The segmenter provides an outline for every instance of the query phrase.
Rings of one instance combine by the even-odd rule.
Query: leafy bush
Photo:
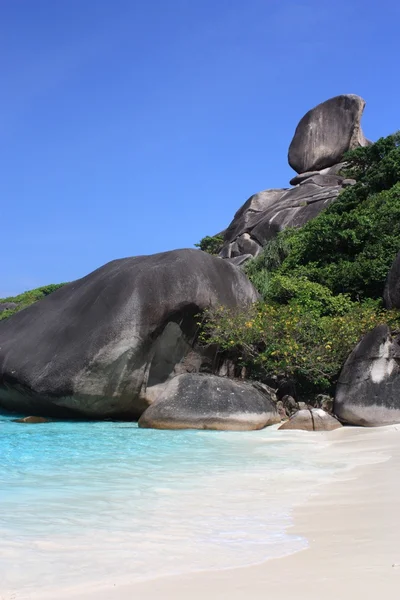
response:
[[[265,247],[262,253],[257,257],[248,262],[245,267],[245,272],[256,288],[264,299],[270,298],[271,274],[279,268],[289,253],[290,249],[290,238],[293,233],[294,229],[288,229],[283,231],[275,238],[270,241]]]
[[[303,308],[317,317],[328,315],[335,315],[342,316],[354,307],[349,295],[345,294],[334,295],[328,288],[318,283],[310,281],[305,277],[291,277],[279,274],[275,274],[270,277],[265,299],[271,302],[282,304],[299,305]]]
[[[212,255],[218,255],[222,248],[224,239],[223,234],[218,234],[214,236],[207,236],[201,239],[199,243],[194,246],[199,248],[203,251],[208,253]]]
[[[288,239],[290,249],[279,267],[280,272],[292,276],[304,276],[311,280],[325,285],[334,293],[349,293],[354,299],[381,298],[387,274],[400,246],[400,136],[397,134],[380,140],[370,147],[356,149],[347,155],[347,174],[358,179],[358,183],[354,186],[345,189],[336,201],[301,229],[291,233]]]
[[[261,271],[265,271],[270,272],[278,269],[289,254],[291,249],[291,239],[299,231],[293,228],[289,228],[279,233],[275,238],[274,238],[267,243],[260,255],[246,264],[246,272],[250,279],[251,278]]]
[[[397,328],[400,324],[400,314],[396,311],[383,311],[377,302],[351,303],[345,312],[342,306],[338,312],[324,315],[318,314],[318,310],[310,310],[306,303],[292,301],[284,305],[260,303],[242,311],[237,311],[223,307],[208,310],[200,339],[206,344],[217,344],[224,354],[247,368],[249,377],[261,379],[268,382],[272,377],[284,380],[290,379],[296,383],[299,392],[306,395],[323,391],[331,391],[336,382],[344,361],[362,335],[384,321]]]
[[[247,275],[261,294],[264,301],[239,313],[222,307],[207,313],[201,337],[204,343],[217,343],[222,352],[233,358],[241,365],[246,366],[251,377],[291,379],[302,394],[331,390],[335,384],[344,361],[362,335],[383,321],[394,328],[400,327],[400,311],[383,311],[381,301],[386,276],[400,247],[400,134],[395,134],[364,148],[359,148],[347,154],[344,175],[356,179],[356,185],[346,188],[334,203],[300,229],[287,229],[267,244],[260,256],[248,263],[245,268]]]
[[[400,133],[381,139],[371,146],[350,151],[346,156],[347,166],[344,174],[357,180],[357,184],[344,190],[335,202],[300,229],[289,229],[282,232],[273,240],[268,243],[259,257],[247,264],[246,273],[264,297],[267,292],[271,271],[292,277],[303,277],[328,287],[334,294],[347,293],[355,300],[366,298],[381,298],[386,277],[392,263],[400,247]]]

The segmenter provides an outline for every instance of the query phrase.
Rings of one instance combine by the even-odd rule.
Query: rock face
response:
[[[306,409],[297,411],[291,418],[280,426],[279,430],[294,430],[317,431],[330,431],[342,427],[341,423],[338,420],[321,409]]]
[[[358,95],[341,95],[324,102],[307,113],[299,123],[289,149],[289,163],[299,173],[289,182],[294,188],[268,189],[252,195],[236,213],[231,223],[224,233],[224,242],[219,256],[230,260],[239,265],[260,254],[264,246],[282,230],[288,227],[300,227],[315,217],[332,202],[335,201],[341,190],[357,182],[351,179],[345,179],[339,174],[344,166],[342,159],[345,152],[356,147],[370,144],[362,133],[360,122],[365,103]]]
[[[391,309],[396,308],[396,309],[400,308],[400,251],[394,261],[388,275],[384,291],[384,300],[386,308]]]
[[[94,418],[138,418],[156,397],[170,378],[181,373],[198,371],[208,357],[196,346],[197,314],[206,307],[221,304],[232,307],[247,305],[257,299],[257,293],[245,275],[236,266],[198,250],[188,249],[112,261],[83,278],[64,286],[30,307],[0,322],[0,407],[34,415],[65,417],[79,415]]]
[[[223,258],[235,258],[247,255],[248,257],[257,256],[268,241],[276,237],[277,233],[287,227],[300,227],[308,221],[318,215],[320,211],[336,199],[342,188],[343,178],[337,175],[322,175],[318,173],[305,179],[295,187],[290,189],[278,189],[266,190],[252,196],[236,213],[224,236],[224,244],[219,256]]]
[[[387,325],[379,325],[367,334],[363,338],[349,356],[343,368],[338,381],[334,403],[334,412],[341,421],[354,425],[365,426],[376,426],[400,423],[400,336],[392,338]]]
[[[154,404],[147,409],[139,420],[139,427],[161,429],[201,429],[224,430],[253,430],[260,429],[272,424],[280,422],[281,419],[271,398],[250,384],[206,374],[183,374],[172,379]]]
[[[345,152],[360,146],[364,146],[369,143],[364,136],[361,127],[361,119],[365,105],[365,101],[357,95],[345,94],[330,99],[320,104],[311,110],[302,118],[297,127],[292,141],[289,148],[288,159],[290,166],[298,173],[304,173],[308,171],[317,171],[335,165],[341,161]]]

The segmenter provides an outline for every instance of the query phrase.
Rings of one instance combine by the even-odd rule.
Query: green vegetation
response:
[[[241,313],[222,308],[208,313],[202,336],[204,343],[217,343],[224,352],[246,367],[250,376],[268,380],[272,377],[293,380],[300,394],[306,396],[323,391],[332,391],[344,360],[362,335],[379,323],[385,322],[394,328],[400,327],[400,312],[383,310],[381,300],[386,276],[400,247],[400,134],[394,134],[368,147],[355,150],[346,155],[347,165],[345,175],[357,180],[357,184],[344,189],[337,201],[302,228],[284,231],[268,244],[261,255],[248,264],[246,271],[263,298],[259,304]]]
[[[65,284],[64,282],[60,284],[52,284],[28,291],[13,297],[9,297],[0,299],[0,303],[11,302],[18,304],[18,306],[14,308],[3,310],[5,311],[0,312],[0,320],[7,318],[13,314],[25,308],[57,290]]]
[[[201,239],[199,243],[193,245],[199,248],[203,251],[208,253],[212,255],[217,255],[221,251],[223,244],[223,234],[218,234],[214,236],[207,236]]]
[[[290,251],[281,265],[281,272],[293,276],[302,275],[327,287],[334,293],[347,292],[355,299],[381,298],[385,278],[400,246],[400,134],[380,140],[368,148],[360,148],[348,154],[349,167],[346,173],[359,181],[356,185],[347,189],[341,194],[340,199],[303,228],[287,239]]]
[[[383,321],[397,328],[400,323],[399,314],[394,311],[387,312],[380,308],[376,302],[353,303],[348,310],[326,315],[316,309],[311,310],[300,302],[293,301],[283,305],[261,302],[242,312],[238,312],[222,307],[207,312],[207,318],[200,336],[205,343],[216,343],[225,354],[235,360],[241,367],[246,366],[251,377],[267,381],[275,378],[294,381],[300,394],[306,396],[316,393],[331,391],[345,359],[363,334]]]

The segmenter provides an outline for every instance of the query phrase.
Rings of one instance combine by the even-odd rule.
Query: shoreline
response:
[[[257,565],[217,571],[205,571],[165,577],[125,585],[116,585],[104,590],[69,592],[70,600],[127,600],[133,598],[144,600],[198,600],[202,599],[259,600],[267,598],[283,600],[334,600],[338,598],[371,600],[380,595],[386,600],[397,599],[400,586],[400,520],[397,515],[400,490],[400,425],[372,429],[346,428],[329,433],[329,441],[360,447],[359,451],[386,453],[387,460],[357,466],[328,483],[322,484],[306,505],[297,505],[293,512],[293,524],[287,532],[308,539],[308,548],[283,557],[271,559]]]

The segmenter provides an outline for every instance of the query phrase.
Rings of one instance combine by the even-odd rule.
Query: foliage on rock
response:
[[[212,255],[218,255],[222,248],[224,239],[223,234],[218,234],[214,236],[207,236],[201,239],[199,243],[194,246],[199,248],[203,251],[208,253]]]
[[[387,312],[380,308],[377,302],[351,303],[345,308],[344,302],[335,313],[332,309],[334,305],[329,306],[328,311],[317,304],[311,306],[296,299],[284,304],[277,304],[261,302],[247,310],[239,312],[223,307],[208,311],[201,335],[202,342],[217,344],[222,351],[241,365],[247,367],[248,376],[268,381],[273,378],[280,380],[292,380],[297,383],[298,391],[305,394],[331,390],[336,381],[343,363],[361,336],[378,324],[385,322],[396,328],[400,326],[400,315],[395,311]]]
[[[400,328],[400,312],[383,310],[381,302],[385,280],[392,263],[400,248],[400,134],[395,134],[366,147],[356,149],[346,155],[346,177],[356,179],[357,184],[345,189],[334,203],[300,229],[290,229],[282,232],[264,248],[263,253],[246,266],[247,274],[262,296],[262,302],[242,312],[233,312],[222,307],[208,313],[202,335],[203,343],[217,343],[223,353],[227,353],[247,368],[250,376],[260,378],[290,379],[295,382],[299,392],[307,393],[332,390],[346,357],[364,334],[380,323],[386,323],[393,328]]]
[[[347,175],[357,179],[357,184],[344,190],[337,201],[332,204],[322,213],[299,230],[288,236],[287,242],[290,246],[290,250],[279,268],[280,272],[294,276],[304,276],[327,287],[334,293],[349,293],[353,299],[374,298],[381,298],[386,277],[392,263],[400,247],[400,135],[396,134],[380,140],[373,145],[353,151],[347,155],[348,166]]]
[[[63,283],[59,284],[51,284],[34,289],[23,293],[16,296],[0,299],[0,303],[12,302],[17,304],[16,308],[7,309],[1,312],[0,313],[0,320],[5,319],[36,302],[60,288],[66,284]]]

